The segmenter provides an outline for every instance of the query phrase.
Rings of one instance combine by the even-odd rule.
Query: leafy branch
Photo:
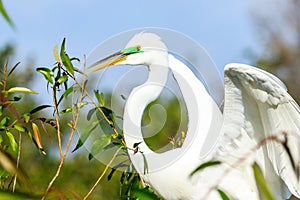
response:
[[[10,17],[6,11],[6,10],[2,2],[2,0],[0,0],[0,12],[2,16],[11,27],[12,28],[13,28],[14,30],[15,26],[13,22]]]

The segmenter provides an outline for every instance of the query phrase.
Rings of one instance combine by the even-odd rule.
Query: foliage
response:
[[[256,182],[258,188],[260,199],[271,200],[275,200],[274,196],[268,187],[268,186],[265,179],[264,178],[261,170],[257,163],[254,163],[252,166],[253,171]]]
[[[7,83],[15,69],[18,67],[19,63],[18,63],[13,67],[9,70],[8,66],[8,62],[6,62],[1,72],[0,87],[1,91],[0,96],[0,142],[1,162],[2,169],[10,173],[8,174],[2,172],[1,181],[2,179],[2,189],[9,189],[11,185],[9,180],[6,185],[4,180],[14,179],[13,176],[17,177],[24,183],[26,183],[26,179],[24,173],[19,169],[19,165],[21,144],[21,139],[23,134],[27,134],[32,140],[34,144],[38,144],[42,150],[42,143],[40,139],[40,134],[38,126],[35,124],[38,122],[44,124],[51,124],[51,121],[48,121],[43,118],[38,118],[34,117],[34,111],[30,110],[21,113],[20,110],[16,106],[17,104],[21,104],[23,95],[30,94],[37,94],[36,92],[28,88],[24,87],[11,87],[9,88]],[[17,155],[17,161],[13,161],[15,160],[9,155],[12,154]],[[13,181],[12,190],[14,191],[16,187],[16,181]],[[29,127],[35,126],[34,131]]]
[[[216,161],[213,160],[203,163],[194,170],[190,175],[191,176],[192,176],[197,172],[202,170],[208,167],[214,166],[216,165],[220,165],[221,163],[221,161]]]
[[[0,0],[0,12],[3,17],[9,25],[13,28],[15,28],[14,24],[10,17],[6,11],[6,10],[2,2],[2,0]]]

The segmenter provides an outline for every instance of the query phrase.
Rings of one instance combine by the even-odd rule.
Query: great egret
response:
[[[234,199],[256,200],[260,199],[251,166],[254,161],[259,164],[270,189],[277,199],[288,199],[292,194],[300,198],[299,169],[299,148],[298,141],[300,125],[299,106],[287,92],[279,79],[265,71],[244,64],[230,64],[225,67],[225,94],[224,109],[222,114],[218,106],[210,96],[202,84],[187,66],[173,56],[169,54],[165,45],[157,35],[150,33],[139,33],[132,38],[125,49],[107,58],[101,60],[92,65],[90,73],[116,64],[129,65],[145,65],[150,69],[147,81],[143,84],[133,89],[128,98],[125,106],[123,128],[126,145],[131,148],[139,143],[139,149],[143,154],[138,153],[128,150],[131,161],[138,172],[143,178],[159,195],[168,200],[175,199],[187,199],[191,200],[208,199],[221,199],[215,188],[219,188],[226,192]],[[141,131],[141,121],[144,110],[148,104],[159,96],[167,80],[169,69],[170,69],[180,88],[187,107],[189,118],[187,136],[182,147],[162,153],[156,153],[151,150],[144,141]],[[192,176],[191,172],[203,163],[212,159],[219,160],[222,164],[206,168]],[[146,157],[149,172],[145,173],[145,161],[143,156]]]

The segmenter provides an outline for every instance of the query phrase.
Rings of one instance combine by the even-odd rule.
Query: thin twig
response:
[[[16,167],[18,170],[19,166],[21,151],[22,135],[20,131],[19,132],[19,138],[18,147],[19,145],[18,150],[18,152],[16,164]],[[16,187],[17,177],[17,173],[14,178],[13,187],[12,191],[14,192]]]
[[[55,89],[57,88],[54,85],[52,92],[52,97],[55,110],[55,116],[57,131],[58,144],[59,148],[60,156],[62,159],[62,148],[61,137],[61,133],[59,119],[59,112],[57,102]]]
[[[114,160],[118,154],[119,152],[123,147],[118,148],[117,150],[110,161],[106,166],[104,170],[99,177],[93,186],[83,199],[84,200],[86,200],[91,194],[95,189],[99,183],[102,179],[105,174]]]
[[[79,98],[79,101],[77,109],[75,113],[75,119],[72,123],[72,130],[69,138],[63,155],[62,155],[60,163],[54,176],[50,182],[42,198],[42,200],[44,200],[47,195],[52,187],[55,181],[59,175],[63,166],[64,162],[68,152],[74,135],[76,130],[76,126],[78,122],[79,118],[80,106],[82,102],[83,98],[83,95],[82,92]],[[84,88],[84,82],[85,80],[83,79],[81,87],[82,91]],[[58,110],[56,106],[55,104],[55,108]],[[57,117],[57,119],[58,121],[59,119]],[[56,116],[58,117],[58,114]],[[57,113],[59,112],[55,112]]]

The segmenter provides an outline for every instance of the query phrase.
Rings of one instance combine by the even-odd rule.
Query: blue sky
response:
[[[135,28],[144,27],[160,27],[173,29],[183,33],[193,38],[201,44],[208,52],[221,71],[226,64],[232,62],[249,62],[245,54],[245,50],[256,47],[257,38],[251,24],[251,17],[250,12],[253,7],[249,1],[230,0],[226,1],[183,0],[137,0],[125,1],[111,0],[107,1],[101,0],[50,0],[28,0],[24,1],[10,0],[2,0],[17,27],[15,32],[6,24],[2,18],[0,20],[1,37],[0,38],[0,45],[10,42],[16,44],[18,50],[17,55],[17,60],[21,61],[28,57],[34,57],[37,66],[53,65],[54,60],[52,54],[54,45],[61,42],[63,37],[67,37],[67,50],[71,56],[83,57],[84,54],[88,54],[96,45],[107,38],[120,32]]]

